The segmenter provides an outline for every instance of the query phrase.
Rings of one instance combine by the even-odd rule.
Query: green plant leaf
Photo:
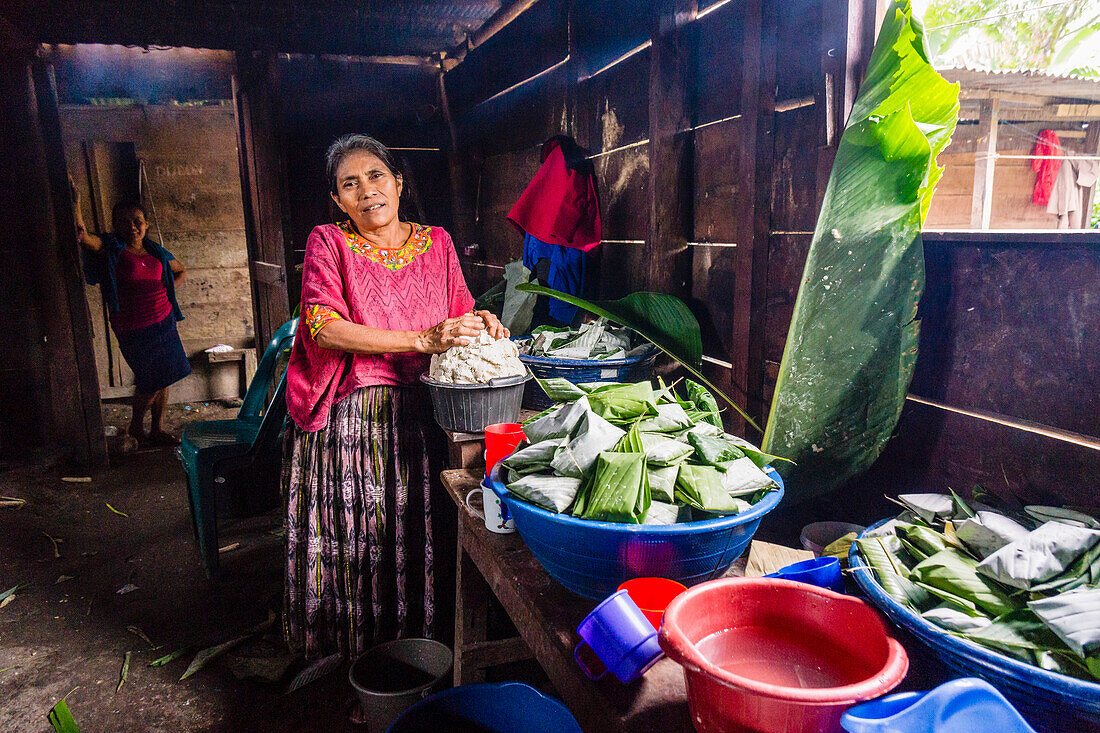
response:
[[[80,733],[80,730],[66,703],[65,699],[60,699],[51,709],[46,718],[56,733]]]
[[[519,290],[553,297],[625,326],[652,343],[678,362],[697,380],[728,403],[756,430],[761,430],[747,413],[729,397],[715,386],[701,373],[702,361],[702,343],[698,321],[682,301],[670,295],[648,292],[636,292],[614,301],[591,302],[550,288],[529,283],[517,286]]]
[[[841,139],[803,273],[762,446],[765,452],[786,456],[797,464],[780,467],[796,497],[805,498],[832,490],[867,469],[880,454],[898,422],[915,364],[919,330],[915,311],[925,283],[921,227],[942,169],[934,161],[949,141],[958,117],[958,86],[950,84],[929,65],[920,23],[914,21],[908,0],[895,0],[887,11],[860,90]]]

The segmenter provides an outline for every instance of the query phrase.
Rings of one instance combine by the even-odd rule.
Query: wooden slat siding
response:
[[[263,261],[285,267],[288,259],[284,230],[284,217],[286,176],[275,126],[276,103],[270,56],[250,53],[237,53],[237,72],[234,76],[234,93],[238,118],[241,179],[250,262]],[[290,311],[286,282],[265,284],[252,277],[252,291],[257,350],[259,354],[280,325],[289,319]]]
[[[654,23],[653,44],[650,50],[649,91],[649,181],[647,238],[642,261],[642,281],[646,290],[684,297],[689,287],[691,254],[685,245],[691,235],[691,148],[692,136],[678,133],[690,126],[694,92],[692,81],[695,26],[677,27],[681,20],[693,14],[696,3],[692,0],[662,0],[657,3],[658,15]]]
[[[975,158],[970,223],[971,229],[990,229],[993,195],[995,182],[994,178],[995,172],[999,122],[999,99],[983,101],[981,108]]]
[[[98,467],[107,465],[106,443],[104,439],[97,368],[92,343],[91,317],[84,294],[84,284],[79,251],[75,245],[76,233],[62,136],[56,85],[52,67],[43,60],[37,59],[31,64],[48,188],[48,204],[53,226],[50,239],[52,243],[40,249],[45,279],[42,283],[52,305],[43,309],[48,335],[45,346],[47,358],[44,365],[50,375],[54,426],[56,438],[66,454],[78,463]]]

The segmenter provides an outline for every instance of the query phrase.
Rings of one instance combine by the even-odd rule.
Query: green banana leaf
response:
[[[662,434],[650,433],[642,433],[640,437],[642,446],[647,458],[648,465],[652,468],[658,468],[678,465],[692,454],[694,449],[688,444]]]
[[[745,453],[732,443],[728,441],[723,437],[710,436],[697,433],[688,432],[686,436],[689,444],[694,448],[693,460],[700,463],[718,467],[722,464],[746,457]]]
[[[537,443],[527,444],[501,461],[503,467],[512,471],[517,476],[540,472],[548,470],[557,451],[562,443],[562,439],[548,439]]]
[[[922,26],[913,16],[909,0],[895,0],[887,10],[862,84],[839,145],[801,280],[762,447],[765,452],[786,456],[796,464],[781,467],[794,496],[804,499],[836,488],[868,468],[880,454],[899,420],[916,359],[919,325],[914,316],[925,283],[921,227],[942,170],[934,160],[949,142],[958,117],[958,85],[949,84],[929,63]]]
[[[720,473],[712,466],[702,466],[685,463],[680,466],[675,487],[674,496],[677,503],[682,503],[711,514],[720,515],[737,514],[748,505],[743,501],[730,496],[722,487]]]
[[[57,702],[47,715],[47,720],[56,733],[80,733],[80,730],[66,703],[64,698]]]
[[[667,294],[647,292],[636,292],[614,301],[591,302],[544,286],[528,283],[517,287],[521,291],[549,296],[576,306],[626,327],[652,343],[678,362],[696,379],[727,402],[757,431],[761,429],[742,408],[702,375],[702,345],[700,329],[697,319],[680,299]]]
[[[655,395],[651,384],[647,381],[617,385],[613,388],[589,393],[588,398],[592,411],[613,423],[629,422],[641,417],[654,416],[658,414]]]
[[[658,415],[642,419],[638,424],[639,429],[644,432],[659,433],[674,433],[692,428],[694,424],[691,418],[686,412],[682,406],[677,403],[664,403],[656,405]]]
[[[557,513],[565,512],[573,503],[581,486],[581,480],[577,478],[551,475],[527,474],[506,485],[508,490],[519,497],[546,510]]]
[[[577,478],[584,478],[595,463],[599,454],[615,447],[626,433],[589,410],[580,417],[570,435],[568,442],[559,447],[554,458],[551,462],[551,466],[559,475]]]
[[[854,540],[863,558],[873,571],[876,578],[883,590],[899,602],[918,610],[929,603],[929,594],[910,580],[909,571],[888,547],[888,540],[896,540],[895,536],[889,538],[877,537],[866,537]]]
[[[619,453],[605,452],[598,455],[590,486],[586,487],[585,498],[582,514],[574,510],[574,515],[584,519],[612,522],[640,524],[644,522],[651,500],[644,453]]]
[[[1028,602],[1028,608],[1054,632],[1066,645],[1083,658],[1100,650],[1100,588],[1081,589],[1051,597]]]
[[[557,377],[543,379],[536,376],[535,378],[540,387],[547,396],[556,402],[573,402],[585,396],[586,392],[578,386],[566,379]]]
[[[675,485],[679,470],[679,465],[660,468],[655,468],[650,465],[648,469],[651,496],[654,501],[659,501],[671,504],[674,500]]]
[[[955,595],[972,602],[991,615],[997,616],[1017,609],[1017,605],[992,581],[978,574],[977,569],[977,562],[952,550],[944,550],[929,557],[921,562],[912,569],[913,576],[921,582]]]
[[[704,420],[718,428],[724,428],[720,417],[718,404],[714,397],[705,387],[690,379],[684,379],[688,395],[688,400],[695,405],[696,409],[705,415]]]
[[[537,443],[552,439],[563,439],[569,436],[583,416],[591,411],[586,396],[574,402],[559,405],[531,419],[523,424],[524,432],[530,442]]]

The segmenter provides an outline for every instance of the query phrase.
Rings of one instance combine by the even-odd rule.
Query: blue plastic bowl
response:
[[[388,728],[387,733],[441,733],[466,730],[487,733],[581,733],[581,728],[567,708],[560,702],[523,683],[507,683],[466,685],[446,690],[419,701],[408,709]]]
[[[659,351],[656,347],[652,348],[634,356],[610,360],[588,360],[533,356],[521,354],[519,358],[538,379],[563,378],[575,384],[598,382],[636,382],[649,380],[652,376],[653,366]],[[534,381],[527,385],[524,395],[524,406],[533,409],[543,410],[555,404]]]
[[[1100,730],[1100,685],[1049,671],[1015,660],[967,640],[953,636],[896,601],[883,590],[873,575],[873,571],[861,558],[854,543],[849,553],[849,565],[857,582],[868,598],[898,626],[908,631],[927,645],[945,666],[962,677],[978,677],[986,680],[1001,692],[1037,730],[1071,733]],[[883,520],[869,527],[864,535],[889,520]]]
[[[784,493],[783,481],[770,466],[766,471],[779,485],[779,489],[770,493],[750,510],[740,514],[702,521],[670,525],[638,525],[582,520],[548,511],[513,496],[499,479],[499,464],[485,482],[504,502],[514,520],[516,530],[550,576],[575,593],[593,599],[602,599],[614,593],[622,582],[639,577],[660,577],[674,580],[689,586],[720,576],[745,550],[764,516],[778,505]]]

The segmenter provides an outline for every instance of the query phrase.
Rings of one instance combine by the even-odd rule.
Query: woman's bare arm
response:
[[[178,260],[174,259],[169,261],[169,265],[172,271],[175,285],[177,285],[185,279],[186,274],[186,270],[183,264]]]
[[[335,320],[326,325],[317,333],[315,340],[319,346],[326,349],[363,354],[404,353],[414,352],[431,354],[440,353],[454,345],[468,345],[486,326],[481,318],[472,314],[466,314],[457,318],[448,319],[425,331],[392,331],[370,327],[343,320]]]
[[[77,231],[78,241],[81,245],[90,251],[95,252],[100,252],[104,245],[103,241],[99,236],[87,232],[81,209],[81,201],[79,193],[71,176],[69,177],[70,189],[72,195],[74,219]]]

